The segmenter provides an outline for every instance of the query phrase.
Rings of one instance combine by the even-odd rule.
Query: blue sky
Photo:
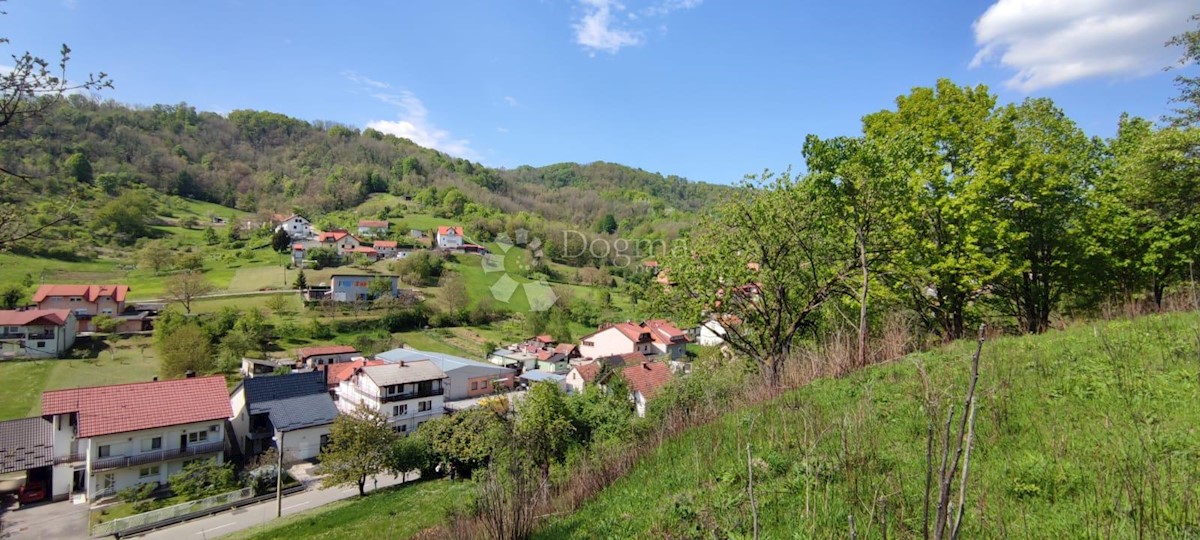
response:
[[[960,84],[987,84],[1005,103],[1031,96],[1050,96],[1089,134],[1111,136],[1121,112],[1158,118],[1176,91],[1162,68],[1178,56],[1161,45],[1170,36],[1190,27],[1186,17],[1200,8],[1184,0],[934,0],[918,6],[892,0],[832,2],[761,2],[718,0],[613,0],[334,2],[12,0],[1,6],[0,35],[12,39],[3,55],[25,50],[50,57],[64,41],[74,49],[71,73],[107,70],[117,87],[103,96],[138,105],[186,102],[202,110],[265,109],[309,120],[331,120],[360,127],[373,126],[462,157],[501,167],[604,160],[709,182],[735,182],[747,173],[802,164],[800,148],[808,132],[825,137],[858,133],[862,115],[892,106],[896,96],[945,76]]]

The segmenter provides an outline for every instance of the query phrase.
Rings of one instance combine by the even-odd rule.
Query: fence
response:
[[[98,523],[92,526],[90,532],[92,536],[106,536],[118,534],[131,529],[137,528],[201,511],[211,508],[229,504],[251,497],[253,493],[249,487],[238,490],[198,500],[183,503],[102,523]]]

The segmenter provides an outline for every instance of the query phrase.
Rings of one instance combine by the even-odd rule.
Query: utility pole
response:
[[[277,518],[281,517],[282,501],[283,447],[284,432],[278,431],[276,436],[278,460],[277,463],[277,479],[276,486],[277,492],[276,497],[277,509]]]

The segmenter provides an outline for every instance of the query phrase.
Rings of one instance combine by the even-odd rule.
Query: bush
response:
[[[195,500],[227,492],[237,488],[238,483],[231,463],[218,464],[216,459],[200,459],[188,463],[183,470],[169,477],[170,488],[175,494],[190,500]]]
[[[153,501],[151,496],[157,487],[157,483],[147,483],[134,486],[121,490],[118,494],[118,498],[124,502],[131,503],[135,512],[143,512],[148,510]]]

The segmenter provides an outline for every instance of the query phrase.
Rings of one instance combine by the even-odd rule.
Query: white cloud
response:
[[[665,0],[645,9],[646,15],[657,16],[664,16],[674,11],[685,10],[695,8],[702,4],[703,0]]]
[[[389,89],[391,85],[359,75],[352,71],[346,71],[341,74],[347,79],[360,85],[369,91],[372,98],[394,107],[398,110],[398,120],[374,120],[367,123],[366,127],[385,133],[408,139],[421,146],[438,150],[457,157],[478,161],[480,156],[471,148],[469,140],[455,137],[449,132],[436,126],[429,118],[429,111],[421,100],[411,91],[383,92],[378,90]]]
[[[574,24],[576,42],[593,52],[600,51],[615,54],[623,47],[641,44],[641,35],[637,32],[619,27],[617,22],[613,16],[614,12],[624,11],[626,7],[614,0],[581,0],[585,15]]]
[[[382,82],[363,76],[352,70],[348,70],[341,72],[341,75],[352,82],[365,86],[380,89],[385,89],[390,87],[389,84]],[[290,44],[290,40],[285,41]]]
[[[503,99],[506,103],[512,107],[520,107],[520,104],[517,99],[511,96],[504,96]]]
[[[510,130],[508,128],[502,127],[497,127],[496,130],[501,133],[509,133]]]
[[[1093,77],[1120,78],[1140,77],[1160,71],[1180,54],[1163,46],[1164,42],[1174,35],[1189,29],[1189,16],[1197,10],[1194,0],[997,0],[972,26],[979,49],[969,65],[976,68],[986,62],[995,62],[1017,72],[1005,83],[1009,87],[1028,92]]]

